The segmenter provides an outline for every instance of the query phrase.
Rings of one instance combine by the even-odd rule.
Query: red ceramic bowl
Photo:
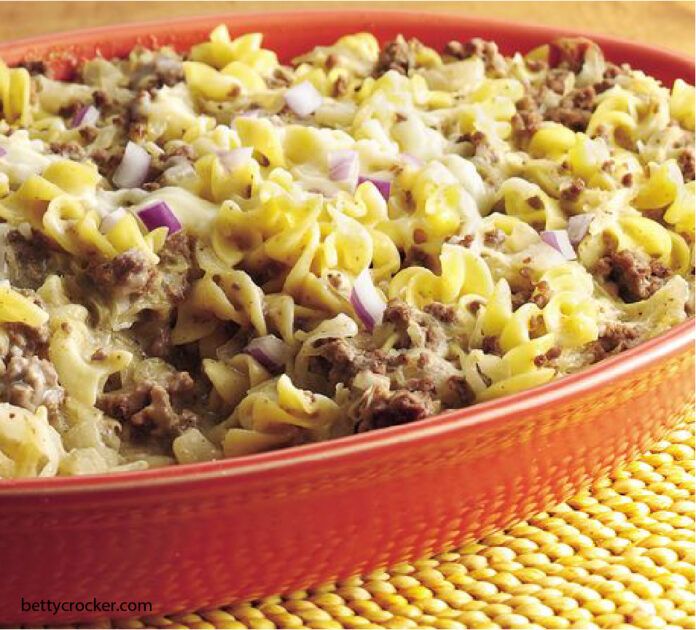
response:
[[[0,621],[30,622],[127,616],[128,612],[61,612],[57,615],[22,611],[22,601],[151,601],[154,613],[193,609],[295,589],[441,551],[520,520],[565,499],[583,485],[646,448],[676,422],[693,398],[693,322],[687,322],[654,340],[580,373],[526,392],[407,425],[328,442],[231,460],[106,476],[13,481],[0,483]],[[366,29],[385,41],[400,32],[440,49],[448,40],[480,36],[498,41],[505,53],[527,50],[562,33],[558,30],[443,15],[382,12],[337,11],[316,13],[239,14],[105,28],[0,44],[0,53],[10,64],[25,59],[45,59],[63,73],[80,57],[125,55],[135,44],[172,45],[183,51],[223,21],[235,34],[257,29],[265,34],[267,45],[288,58],[317,44],[328,44],[343,34]],[[603,37],[595,37],[612,61],[629,63],[670,83],[678,76],[693,82],[694,63],[671,53]]]

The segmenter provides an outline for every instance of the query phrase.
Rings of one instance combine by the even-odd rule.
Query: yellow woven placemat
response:
[[[480,541],[430,558],[311,589],[206,611],[114,622],[115,626],[133,628],[458,628],[695,628],[694,602],[694,428],[692,415],[641,458],[627,465],[564,504]]]

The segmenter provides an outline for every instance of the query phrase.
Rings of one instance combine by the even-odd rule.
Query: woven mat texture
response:
[[[694,428],[693,415],[639,459],[627,465],[561,505],[475,543],[432,557],[315,588],[210,610],[112,622],[115,627],[140,628],[390,628],[630,628],[661,629],[696,628],[694,613]],[[111,627],[106,620],[98,627]]]

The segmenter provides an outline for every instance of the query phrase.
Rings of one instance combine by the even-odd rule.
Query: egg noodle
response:
[[[55,80],[50,65],[28,60],[14,68],[0,62],[0,367],[0,478],[104,473],[244,455],[404,423],[523,390],[576,371],[670,329],[693,313],[694,173],[694,87],[679,79],[670,87],[636,69],[606,61],[598,45],[583,38],[561,38],[527,53],[505,58],[491,41],[449,42],[441,52],[401,36],[381,47],[371,33],[353,33],[282,65],[257,32],[232,38],[224,25],[187,53],[137,48],[125,59],[86,60],[67,78]]]

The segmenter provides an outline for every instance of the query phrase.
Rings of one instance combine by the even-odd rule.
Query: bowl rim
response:
[[[15,39],[0,41],[0,53],[19,47],[24,48],[32,46],[52,45],[57,47],[74,43],[75,38],[86,39],[125,30],[149,37],[156,43],[158,35],[151,35],[152,27],[170,26],[175,34],[180,30],[185,32],[212,23],[216,24],[223,22],[229,25],[239,18],[289,20],[331,17],[333,21],[340,21],[341,16],[355,16],[356,9],[312,9],[273,10],[267,11],[249,10],[204,14],[118,23],[46,33]],[[628,39],[591,30],[521,21],[515,22],[501,18],[459,15],[446,11],[383,9],[361,9],[360,15],[374,19],[397,18],[414,21],[420,18],[431,19],[442,19],[472,26],[489,26],[501,31],[510,30],[544,36],[563,35],[585,36],[603,45],[608,44],[639,53],[654,52],[674,63],[687,64],[694,68],[695,60],[687,55],[662,46],[644,44]]]
[[[136,487],[142,489],[164,486],[184,486],[215,480],[257,479],[273,474],[279,469],[298,471],[310,469],[322,461],[354,460],[370,454],[375,456],[407,444],[454,434],[473,426],[505,422],[510,415],[547,408],[563,400],[575,399],[597,390],[611,381],[629,376],[655,362],[693,349],[696,333],[694,317],[641,344],[572,374],[533,388],[461,409],[455,409],[408,424],[268,452],[193,464],[178,464],[140,471],[114,472],[80,476],[0,480],[0,499],[59,494],[77,495],[105,491],[126,492]],[[126,23],[45,34],[0,43],[0,52],[50,45],[58,48],[118,30],[146,35],[150,29],[168,26],[184,32],[212,24],[233,22],[241,16],[247,19],[263,19],[332,18],[355,15],[355,10],[320,10],[303,11],[243,11]],[[415,20],[426,17],[458,22],[474,28],[487,27],[503,31],[511,29],[545,37],[561,34],[584,35],[603,45],[609,44],[638,54],[657,53],[668,62],[693,67],[694,60],[670,50],[588,31],[490,18],[461,16],[446,12],[368,9],[359,13],[373,19],[399,18],[403,20]]]

